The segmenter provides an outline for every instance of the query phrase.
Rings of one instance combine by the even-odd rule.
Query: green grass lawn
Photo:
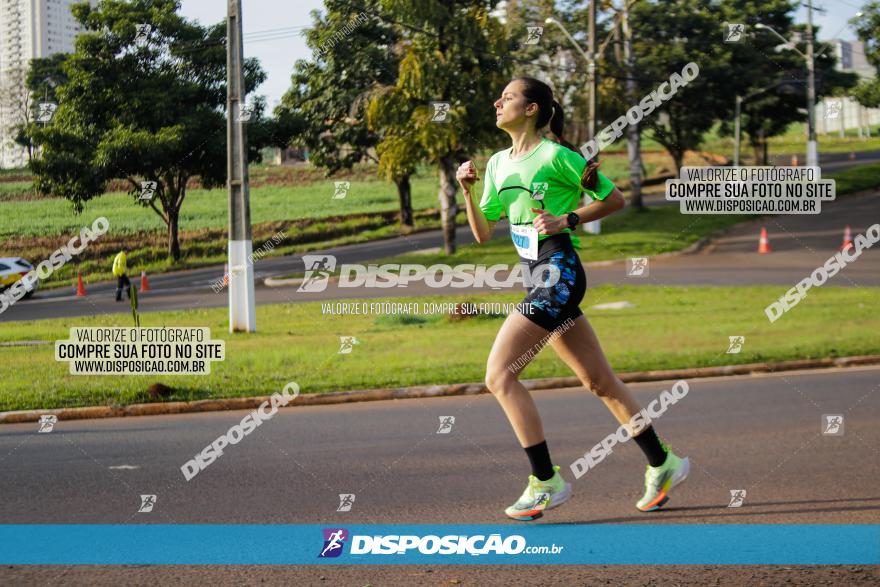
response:
[[[848,153],[852,151],[865,151],[880,150],[880,127],[874,127],[871,131],[872,137],[859,138],[856,129],[851,129],[846,132],[844,137],[840,137],[837,131],[826,134],[817,134],[818,149],[820,153]],[[806,153],[806,123],[796,123],[789,126],[784,134],[769,138],[768,143],[768,154],[773,155],[790,155],[798,153],[802,154]],[[732,158],[735,144],[733,136],[722,137],[714,130],[707,134],[701,148],[728,156]],[[744,135],[741,153],[745,162],[752,162],[753,151],[748,143],[748,138]]]
[[[841,195],[867,190],[875,189],[880,187],[880,164],[872,164],[851,168],[842,172],[832,173],[822,178],[825,179],[834,179],[836,183],[836,194]]]
[[[0,201],[6,201],[16,199],[20,199],[23,194],[31,194],[33,191],[32,186],[32,182],[26,181],[0,181]]]
[[[295,380],[305,393],[398,386],[483,381],[486,356],[504,317],[483,316],[453,323],[444,315],[385,316],[323,315],[321,302],[257,306],[257,334],[227,334],[227,308],[143,314],[141,326],[208,326],[213,337],[226,340],[226,361],[214,364],[209,376],[75,376],[68,373],[68,364],[54,361],[54,345],[0,347],[0,410],[136,403],[146,401],[145,388],[157,381],[175,388],[172,400],[268,395]],[[880,315],[876,313],[877,288],[842,288],[827,286],[813,290],[798,306],[771,325],[763,313],[764,307],[784,293],[785,287],[671,287],[606,285],[589,289],[582,306],[592,323],[614,368],[619,372],[719,365],[764,361],[880,353]],[[117,315],[3,323],[0,342],[67,339],[72,326],[131,326],[131,316]],[[571,374],[549,349],[542,352],[525,370],[524,379]],[[517,302],[521,293],[490,294],[389,300],[399,302]],[[626,300],[636,307],[617,311],[590,311],[591,305]],[[746,336],[741,354],[726,354],[730,335]],[[359,342],[350,354],[339,354],[340,336],[355,336]]]
[[[87,203],[81,217],[73,216],[69,202],[55,198],[30,201],[7,202],[3,204],[5,213],[0,216],[0,240],[15,236],[60,235],[78,233],[80,228],[100,216],[106,217],[114,234],[134,234],[144,231],[165,231],[165,224],[150,208],[139,209],[130,196],[123,193],[108,193]],[[347,198],[333,200],[334,186],[333,179],[324,182],[301,186],[266,186],[251,189],[251,219],[254,224],[290,219],[313,218],[378,212],[398,209],[395,184],[376,181],[352,181]],[[228,222],[228,200],[226,189],[193,189],[188,192],[180,216],[181,229],[187,231],[225,227]],[[436,207],[438,186],[435,179],[425,176],[413,182],[413,209]]]
[[[372,177],[352,181],[344,175],[338,178],[311,179],[291,185],[265,185],[250,188],[251,219],[254,224],[293,220],[366,214],[400,210],[395,184]],[[151,209],[138,207],[128,193],[114,192],[87,202],[81,216],[75,216],[69,203],[65,199],[47,198],[36,200],[7,201],[3,204],[4,214],[0,215],[0,242],[11,237],[18,237],[73,234],[99,216],[108,218],[113,234],[135,234],[145,231],[165,231],[165,224]],[[193,231],[226,227],[228,222],[228,199],[226,188],[189,190],[180,216],[181,231]],[[436,169],[423,166],[411,181],[413,210],[437,208],[439,184]],[[603,162],[602,171],[614,181],[619,181],[628,175],[626,157],[611,157]],[[29,182],[0,182],[0,196],[30,190]],[[284,169],[256,165],[251,173],[258,178],[283,173]],[[334,199],[335,181],[350,180],[350,188],[345,199]],[[657,164],[650,161],[647,165],[649,174]],[[357,177],[365,175],[359,167]]]
[[[844,153],[876,150],[880,150],[880,125],[871,128],[871,137],[859,138],[856,128],[847,130],[844,137],[840,137],[837,130],[824,134],[817,134],[819,153]],[[771,155],[788,155],[806,152],[806,123],[796,123],[790,125],[786,132],[781,135],[769,138],[767,152]],[[717,126],[704,135],[700,150],[712,152],[732,159],[735,144],[733,136],[719,136]],[[641,147],[643,151],[662,151],[663,147],[650,137],[650,130],[642,134]],[[753,153],[748,141],[748,137],[744,134],[741,149],[744,164],[753,164]],[[626,141],[622,139],[617,141],[611,146],[603,150],[603,153],[626,153]]]

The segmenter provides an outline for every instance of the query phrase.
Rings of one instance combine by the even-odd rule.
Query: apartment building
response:
[[[79,0],[0,0],[0,168],[19,168],[27,163],[27,152],[12,141],[13,129],[28,117],[29,97],[24,83],[30,59],[50,56],[57,53],[74,51],[74,38],[81,30],[70,11],[70,6]]]

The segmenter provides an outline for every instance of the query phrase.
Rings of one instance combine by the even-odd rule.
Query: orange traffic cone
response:
[[[762,227],[760,235],[759,247],[758,252],[761,253],[770,253],[771,251],[770,247],[767,233],[766,228]]]
[[[793,154],[791,158],[791,166],[796,167],[798,166],[798,158],[796,154]]]
[[[146,274],[144,270],[142,270],[140,284],[140,293],[151,291],[148,280]]]
[[[84,286],[83,280],[81,274],[77,271],[77,287],[76,296],[81,297],[86,297],[86,292]]]
[[[225,286],[229,284],[228,264],[224,264],[224,266],[223,285]]]
[[[848,224],[845,229],[842,247],[841,246],[841,250],[846,250],[854,246],[851,234],[851,229]]]

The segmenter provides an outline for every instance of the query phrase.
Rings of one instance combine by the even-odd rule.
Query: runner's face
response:
[[[510,83],[504,88],[502,95],[494,104],[496,112],[496,126],[506,130],[524,127],[529,119],[534,117],[537,111],[537,104],[528,104],[522,92],[522,83],[518,80]]]

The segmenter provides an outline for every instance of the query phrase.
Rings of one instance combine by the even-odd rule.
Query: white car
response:
[[[9,257],[5,258],[0,258],[0,291],[4,291],[22,278],[34,269],[33,265],[21,257]],[[27,289],[24,298],[30,297],[37,291],[39,279],[34,278],[26,282]]]

